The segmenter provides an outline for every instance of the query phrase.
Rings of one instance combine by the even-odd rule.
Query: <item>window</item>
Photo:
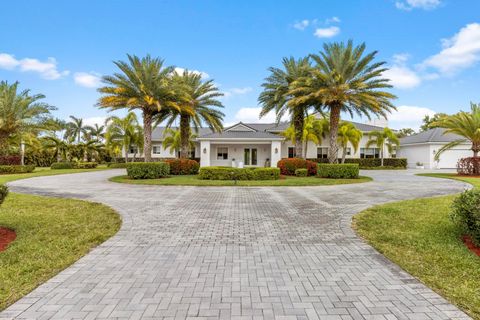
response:
[[[228,160],[228,148],[226,147],[218,147],[217,150],[217,160]]]
[[[295,158],[296,156],[296,151],[295,147],[288,147],[288,158]]]
[[[352,148],[348,147],[346,149],[346,155],[350,156],[351,154],[351,149]]]
[[[244,164],[247,165],[257,165],[257,149],[255,148],[245,148],[244,151]]]
[[[194,159],[195,157],[195,149],[189,151],[189,155],[190,159]]]
[[[317,150],[317,158],[328,158],[328,147],[318,147]]]
[[[133,145],[131,145],[129,149],[129,153],[131,154],[135,154],[138,153],[138,147]]]
[[[153,146],[152,150],[153,154],[161,154],[161,147],[159,146]]]
[[[379,148],[361,148],[360,151],[360,158],[379,158]]]

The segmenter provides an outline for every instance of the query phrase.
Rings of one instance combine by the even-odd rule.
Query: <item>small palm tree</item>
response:
[[[295,104],[291,104],[292,99],[297,95],[292,94],[292,84],[300,78],[308,76],[310,73],[311,66],[308,58],[302,58],[297,60],[292,57],[288,58],[283,58],[282,63],[283,69],[272,67],[267,70],[271,73],[262,85],[264,89],[257,100],[263,106],[259,116],[262,117],[273,111],[276,115],[278,123],[285,114],[289,114],[295,131],[294,138],[295,147],[297,156],[303,157],[303,146],[304,122],[305,118],[308,114],[308,111],[314,103],[297,100]]]
[[[318,119],[313,115],[309,115],[305,120],[303,132],[302,137],[302,143],[304,143],[304,153],[302,157],[306,158],[308,150],[308,142],[312,142],[317,145],[321,144],[323,139],[328,131],[328,122],[324,119]],[[296,140],[295,129],[293,125],[291,125],[281,134],[293,142],[294,144]]]
[[[367,141],[366,148],[368,148],[374,145],[380,150],[381,164],[382,167],[384,164],[384,151],[385,145],[389,153],[392,153],[395,148],[399,145],[400,141],[396,134],[392,130],[388,128],[384,128],[383,130],[379,131],[372,131],[368,134],[369,140]]]
[[[471,108],[470,112],[462,111],[456,114],[442,117],[438,121],[434,123],[434,126],[446,129],[443,134],[453,133],[463,137],[463,139],[458,139],[447,144],[438,150],[435,156],[435,160],[438,161],[442,153],[468,140],[472,144],[471,148],[474,157],[478,157],[478,153],[480,152],[480,104],[471,103]]]
[[[74,116],[70,116],[71,121],[66,124],[66,129],[65,133],[66,137],[72,137],[76,139],[77,143],[81,143],[82,136],[84,136],[89,133],[88,132],[88,127],[84,125],[83,120],[82,118],[77,118]]]
[[[364,55],[366,47],[364,43],[354,48],[352,40],[347,43],[336,43],[324,44],[323,51],[316,55],[310,55],[316,64],[309,74],[300,78],[292,85],[293,89],[288,92],[288,96],[293,96],[291,106],[310,104],[322,109],[330,114],[330,136],[329,163],[337,163],[338,155],[338,130],[341,112],[345,112],[351,115],[356,114],[360,116],[364,115],[369,118],[373,115],[386,117],[386,114],[395,108],[391,102],[396,96],[383,90],[392,87],[382,75],[387,69],[383,67],[386,62],[375,62],[376,51]]]
[[[116,116],[112,116],[106,120],[107,128],[106,133],[106,137],[107,145],[111,146],[113,144],[120,144],[124,151],[125,155],[125,162],[128,162],[128,158],[129,150],[130,146],[135,143],[139,143],[138,139],[141,128],[138,123],[137,117],[134,112],[129,112],[124,118],[120,118]]]
[[[162,145],[164,149],[169,149],[170,153],[174,153],[180,149],[182,145],[182,135],[180,130],[176,130],[171,128],[166,128],[163,135],[164,139]],[[195,149],[195,139],[197,138],[197,134],[191,132],[188,142],[188,148],[187,153]]]
[[[105,137],[105,125],[98,125],[97,123],[93,126],[87,126],[86,130],[87,128],[90,137],[98,141],[102,141]]]
[[[342,163],[345,163],[345,160],[347,152],[348,145],[351,144],[355,153],[357,152],[361,139],[363,135],[361,131],[356,128],[351,122],[341,121],[338,132],[338,143],[342,151]]]
[[[54,150],[54,154],[57,160],[57,162],[66,161],[67,159],[68,147],[68,143],[64,140],[52,135],[53,136],[47,136],[43,138],[44,143],[46,148],[50,148]]]

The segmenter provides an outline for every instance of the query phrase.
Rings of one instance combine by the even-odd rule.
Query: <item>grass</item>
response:
[[[104,170],[109,169],[105,166],[99,166],[94,169],[63,169],[53,170],[49,168],[45,168],[37,167],[34,171],[30,173],[14,174],[8,174],[0,175],[0,184],[4,184],[8,182],[16,180],[29,178],[41,176],[47,176],[65,174],[85,172],[94,171]]]
[[[6,251],[0,252],[0,310],[5,308],[76,261],[90,250],[113,235],[120,229],[121,219],[113,209],[100,204],[78,200],[35,196],[11,193],[0,207],[0,225],[15,230],[17,237],[9,246]],[[100,169],[85,169],[59,170],[41,169],[29,174],[0,175],[0,183],[37,176],[91,171]]]
[[[475,319],[480,319],[480,258],[469,251],[461,241],[462,231],[449,217],[451,203],[455,195],[403,201],[373,207],[362,212],[354,217],[353,225],[357,232],[380,252],[431,288],[462,309]],[[421,174],[430,176],[453,179],[469,182],[476,188],[480,188],[480,178],[461,177],[454,174]]]
[[[332,185],[358,183],[371,181],[372,179],[368,177],[361,177],[357,179],[329,179],[313,177],[301,177],[283,176],[278,180],[257,180],[237,181],[236,185],[239,186],[311,186]],[[229,180],[201,180],[195,175],[185,175],[183,176],[172,176],[165,178],[156,179],[136,180],[132,179],[127,176],[117,176],[110,179],[110,181],[124,183],[150,185],[172,185],[195,186],[234,186],[236,182]]]

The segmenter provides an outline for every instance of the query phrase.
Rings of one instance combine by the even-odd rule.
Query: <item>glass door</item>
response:
[[[257,148],[245,148],[244,151],[244,164],[247,165],[257,165],[258,162],[257,157]]]

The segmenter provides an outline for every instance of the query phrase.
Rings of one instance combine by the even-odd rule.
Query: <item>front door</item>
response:
[[[257,165],[257,148],[245,148],[244,151],[244,164],[247,165]]]

